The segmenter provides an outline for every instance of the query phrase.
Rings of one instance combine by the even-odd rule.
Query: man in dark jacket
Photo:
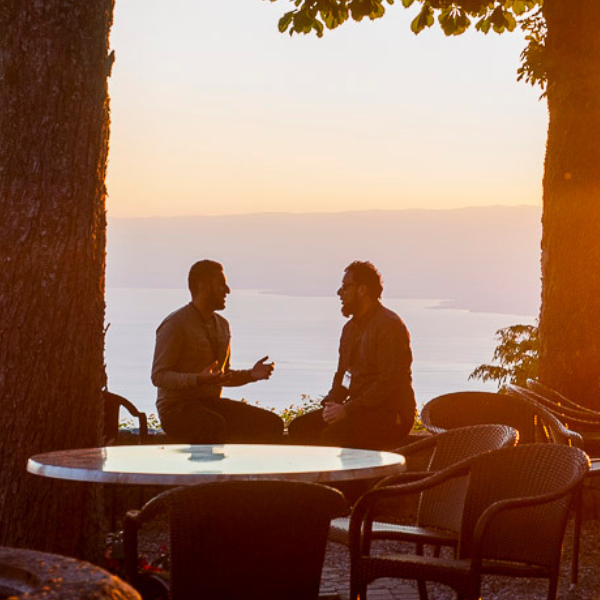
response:
[[[355,261],[346,268],[342,284],[338,291],[343,315],[351,318],[343,329],[340,343],[338,368],[334,376],[332,388],[322,401],[323,409],[298,417],[289,426],[290,440],[295,443],[320,444],[372,449],[391,449],[397,447],[411,430],[415,415],[415,403],[411,373],[412,356],[409,333],[400,316],[382,305],[380,300],[383,289],[379,272],[370,262]]]

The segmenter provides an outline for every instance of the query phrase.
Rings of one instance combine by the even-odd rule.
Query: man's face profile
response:
[[[230,293],[230,289],[227,284],[225,276],[223,272],[221,272],[213,278],[210,284],[208,295],[209,303],[213,310],[222,310],[225,308],[226,300],[226,296]]]
[[[342,284],[338,290],[337,293],[341,301],[341,311],[344,316],[349,317],[355,313],[357,306],[357,289],[358,285],[354,281],[352,273],[348,271],[345,275],[342,281]]]

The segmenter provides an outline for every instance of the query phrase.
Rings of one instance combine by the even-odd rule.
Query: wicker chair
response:
[[[566,428],[555,415],[541,404],[529,397],[513,394],[503,394],[467,391],[446,394],[430,400],[422,409],[421,418],[423,425],[433,433],[440,433],[447,430],[470,425],[489,423],[501,423],[519,430],[519,443],[548,442],[583,447],[583,440],[579,434]]]
[[[140,579],[137,573],[137,538],[140,527],[163,510],[167,511],[170,524],[171,576],[170,583],[170,599],[208,598],[215,600],[272,600],[284,598],[291,600],[315,600],[318,595],[329,526],[331,519],[348,513],[347,502],[339,491],[322,485],[302,482],[262,480],[262,481],[220,482],[174,489],[157,496],[138,511],[131,511],[126,515],[124,539],[126,577],[135,586]]]
[[[456,429],[432,436],[395,450],[407,459],[408,472],[383,479],[376,487],[403,483],[421,479],[456,463],[481,453],[496,449],[516,445],[519,436],[513,428],[502,425],[478,425]],[[461,497],[464,493],[464,485],[445,490],[426,490],[420,497],[415,526],[400,525],[389,522],[375,521],[372,526],[372,539],[392,539],[416,543],[417,554],[423,554],[423,545],[432,545],[437,556],[441,546],[457,547],[461,505]],[[348,545],[349,518],[339,518],[332,521],[329,536],[330,540]],[[439,511],[440,494],[453,494],[455,501],[447,504],[448,511]],[[424,455],[428,459],[424,470],[416,471],[411,469],[411,465]]]
[[[468,459],[421,481],[398,486],[383,487],[370,491],[361,498],[352,511],[350,529],[351,579],[351,600],[366,600],[367,585],[378,578],[387,577],[438,582],[452,587],[463,600],[479,600],[482,575],[491,574],[518,577],[540,577],[549,579],[548,600],[556,599],[562,543],[570,505],[589,468],[589,458],[580,449],[552,444],[531,444],[494,451]],[[458,557],[454,559],[401,554],[371,556],[368,540],[371,530],[372,516],[378,502],[405,494],[419,492],[454,482],[466,481],[467,486],[459,535]]]
[[[526,385],[527,389],[551,400],[560,406],[584,413],[588,413],[591,417],[600,419],[600,411],[594,410],[583,406],[566,397],[555,390],[535,380],[527,380]]]
[[[581,407],[550,388],[536,382],[529,381],[526,388],[514,385],[509,386],[510,393],[519,396],[530,399],[544,405],[565,427],[578,433],[582,438],[584,450],[593,456],[597,456],[600,449],[600,413]],[[583,497],[578,497],[576,505],[573,539],[571,573],[571,583],[576,584],[578,579],[579,559],[579,553],[583,515]],[[586,488],[582,487],[582,492]]]
[[[580,434],[583,440],[583,444],[586,451],[591,454],[596,455],[600,449],[600,413],[580,407],[555,391],[540,384],[531,384],[526,388],[514,385],[509,386],[510,392],[533,400],[541,404],[546,408],[566,427]]]

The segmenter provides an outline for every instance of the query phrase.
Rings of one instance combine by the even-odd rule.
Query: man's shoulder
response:
[[[386,329],[392,328],[397,331],[404,333],[404,332],[408,333],[407,327],[401,317],[394,311],[380,304],[374,316],[374,323],[376,327],[380,327]]]
[[[191,313],[194,309],[190,302],[189,303],[175,310],[165,317],[159,326],[159,328],[167,324],[174,325],[180,322],[186,321],[191,315]]]
[[[380,303],[375,313],[375,318],[382,321],[387,322],[392,321],[396,322],[403,323],[402,319],[397,313],[381,304]]]

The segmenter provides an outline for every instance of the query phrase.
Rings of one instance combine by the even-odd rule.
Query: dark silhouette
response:
[[[370,262],[355,261],[346,268],[342,284],[338,291],[344,316],[353,318],[344,326],[341,338],[338,368],[334,376],[332,388],[322,401],[324,408],[298,417],[289,426],[290,439],[295,443],[334,445],[347,447],[380,449],[397,447],[411,430],[415,415],[415,403],[411,374],[412,355],[408,330],[399,316],[381,304],[380,299],[383,288],[380,274]]]
[[[238,386],[271,377],[275,363],[266,363],[267,356],[261,359],[249,370],[234,370],[230,368],[230,333],[228,320],[214,312],[225,308],[226,297],[230,292],[221,263],[203,259],[192,266],[189,273],[188,283],[192,299],[190,303],[169,315],[157,329],[155,351],[152,372],[152,382],[158,387],[157,406],[162,426],[168,437],[177,442],[202,444],[231,442],[244,443],[266,443],[280,441],[283,430],[283,423],[280,417],[271,412],[237,401],[221,398],[222,386]]]

